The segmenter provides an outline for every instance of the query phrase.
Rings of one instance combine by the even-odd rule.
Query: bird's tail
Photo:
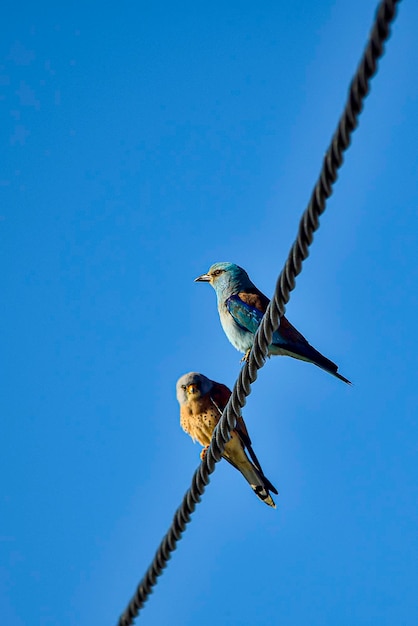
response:
[[[276,509],[276,505],[269,492],[273,492],[274,494],[278,494],[277,490],[255,465],[248,459],[248,463],[243,464],[239,469],[257,496],[259,498],[268,505]]]
[[[304,336],[283,316],[280,325],[279,330],[274,333],[273,338],[273,342],[269,349],[269,354],[286,355],[310,362],[316,365],[346,383],[351,385],[350,381],[338,373],[338,366],[310,345]]]
[[[318,351],[309,344],[306,346],[302,346],[301,355],[302,358],[306,358],[318,366],[347,384],[351,385],[351,381],[350,381],[338,372],[338,366],[333,362],[324,356]]]
[[[338,378],[342,381],[350,385],[353,383],[338,372],[338,366],[333,362],[327,358],[314,348],[307,342],[305,344],[299,343],[291,347],[291,349],[286,349],[280,346],[279,350],[279,354],[286,354],[295,358],[312,363]],[[272,347],[276,347],[274,343]],[[271,353],[275,353],[272,349]]]

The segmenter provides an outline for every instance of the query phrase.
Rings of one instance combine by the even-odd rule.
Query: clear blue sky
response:
[[[199,449],[180,429],[174,383],[181,374],[194,369],[232,387],[240,368],[240,357],[221,332],[212,288],[192,281],[215,261],[231,260],[243,266],[261,289],[271,295],[317,175],[374,16],[375,1],[213,2],[43,4],[6,2],[0,28],[0,163],[0,234],[2,310],[0,612],[7,626],[112,626],[125,607],[171,521],[199,461]],[[417,411],[418,155],[417,4],[403,1],[392,36],[326,214],[288,308],[288,318],[355,383],[351,389],[315,367],[283,357],[269,360],[255,384],[244,415],[265,472],[280,491],[275,512],[258,501],[239,474],[221,462],[185,535],[138,622],[144,626],[197,625],[415,626],[418,622],[416,579],[417,549]]]

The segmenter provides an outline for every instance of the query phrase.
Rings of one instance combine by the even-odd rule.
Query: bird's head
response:
[[[178,401],[181,405],[185,404],[191,400],[200,398],[200,397],[205,395],[213,388],[213,382],[205,376],[196,372],[190,372],[180,377],[176,384],[176,393]]]
[[[215,290],[218,294],[222,294],[227,297],[253,285],[244,269],[233,263],[227,262],[220,262],[212,265],[209,269],[207,273],[200,276],[195,279],[195,282],[208,282]]]

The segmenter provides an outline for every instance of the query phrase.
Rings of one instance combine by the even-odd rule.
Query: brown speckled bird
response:
[[[180,422],[183,429],[191,436],[194,441],[198,441],[204,448],[199,456],[203,459],[209,446],[213,431],[218,422],[231,394],[229,388],[222,384],[211,380],[200,373],[191,372],[179,378],[176,387],[177,398],[180,405]],[[242,473],[255,493],[260,499],[271,507],[277,508],[269,492],[278,494],[277,490],[264,475],[260,464],[252,448],[250,438],[244,421],[241,416],[237,422],[235,429],[231,433],[231,439],[226,445],[222,456],[232,465]],[[246,455],[246,449],[251,459]]]

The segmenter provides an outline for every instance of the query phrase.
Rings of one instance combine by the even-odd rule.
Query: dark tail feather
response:
[[[250,485],[257,497],[264,502],[273,508],[276,508],[275,502],[270,495],[270,491],[277,495],[278,495],[278,491],[276,489],[258,468],[247,458],[247,464],[240,467],[229,458],[224,455],[222,456],[235,468],[240,471]]]
[[[334,375],[342,381],[346,383],[347,384],[352,385],[352,382],[347,379],[343,376],[337,372],[334,372]]]
[[[273,508],[276,508],[276,505],[270,494],[271,490],[274,494],[278,494],[277,490],[273,486],[258,469],[250,461],[250,466],[247,468],[241,468],[240,470],[250,485],[254,492],[258,497],[261,500]]]
[[[266,477],[263,471],[260,463],[250,443],[248,441],[246,444],[247,451],[260,474],[262,478],[267,489],[278,496],[278,491]]]
[[[263,471],[260,463],[254,451],[248,437],[246,443],[246,448],[249,455],[263,480],[265,485],[268,490],[277,495],[278,495],[278,491],[266,477]]]
[[[254,485],[250,484],[250,485],[257,497],[268,505],[275,509],[276,505],[274,501],[269,493],[263,486],[259,485]]]
[[[288,351],[289,355],[293,356],[300,359],[309,361],[336,377],[347,384],[351,385],[352,383],[338,372],[338,366],[333,362],[324,356],[307,342],[306,345],[302,344],[295,345]]]
[[[338,367],[335,363],[328,359],[319,352],[314,348],[308,344],[310,350],[314,356],[314,358],[312,358],[313,362],[321,368],[328,372],[347,384],[351,385],[352,383],[338,372]]]
[[[261,474],[264,484],[268,491],[269,491],[277,495],[279,494],[278,490],[274,487],[270,481],[266,478],[264,474]]]

